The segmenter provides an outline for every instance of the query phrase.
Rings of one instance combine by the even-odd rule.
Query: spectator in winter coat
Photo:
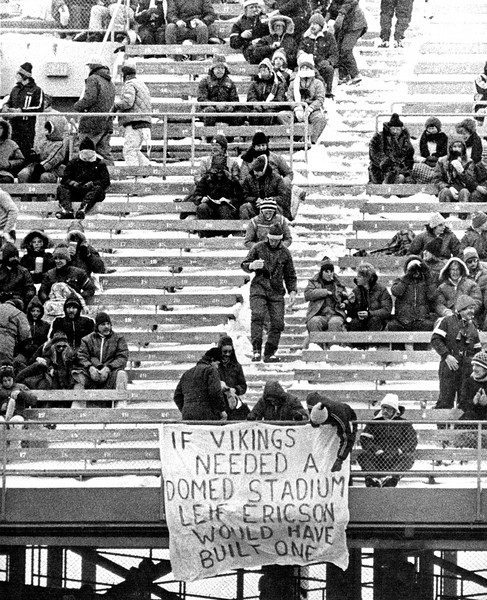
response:
[[[412,424],[406,422],[402,425],[390,425],[388,421],[403,421],[404,407],[400,405],[397,394],[387,393],[380,403],[380,409],[374,417],[374,423],[366,425],[360,436],[360,440],[363,450],[356,459],[363,471],[393,471],[406,472],[412,468],[415,460],[415,452],[418,442],[417,435]],[[402,476],[396,475],[389,475],[384,477],[365,476],[365,487],[396,487]]]
[[[110,185],[110,178],[107,166],[103,160],[97,157],[93,143],[90,138],[85,138],[80,145],[79,156],[69,161],[66,167],[64,175],[57,190],[57,199],[61,209],[55,213],[57,219],[84,219],[86,214],[94,208],[95,204],[104,200],[106,191]],[[75,216],[72,205],[73,202],[81,202]]]
[[[218,156],[223,156],[225,159],[226,167],[234,179],[235,178],[240,179],[240,167],[237,161],[237,159],[228,155],[228,139],[222,134],[216,134],[211,141],[211,154],[206,157],[202,157],[199,165],[198,174],[193,177],[196,185],[200,179],[210,171],[213,157]]]
[[[247,102],[260,103],[257,105],[249,106],[248,109],[255,113],[268,113],[277,112],[281,107],[275,105],[275,103],[283,103],[285,99],[285,91],[283,86],[275,74],[270,59],[266,58],[260,62],[258,73],[253,79],[247,93]],[[277,117],[268,117],[264,118],[256,117],[249,117],[249,125],[256,126],[271,125],[276,123]]]
[[[271,198],[260,201],[260,207],[258,216],[252,218],[249,222],[247,227],[244,245],[249,251],[256,243],[267,240],[267,235],[272,225],[276,224],[280,225],[283,231],[283,239],[282,244],[287,247],[291,246],[292,238],[288,220],[278,212],[277,202]]]
[[[30,327],[31,335],[31,339],[28,344],[24,344],[24,349],[22,353],[25,357],[24,363],[27,363],[30,359],[47,340],[50,328],[50,324],[42,318],[44,315],[44,308],[41,302],[37,296],[34,296],[27,306],[26,314]],[[19,360],[17,356],[15,360]]]
[[[217,42],[218,38],[215,39],[215,33],[213,24],[216,19],[216,15],[211,0],[168,0],[167,11],[167,23],[165,36],[166,44],[173,45],[179,44],[188,39],[192,40],[197,44],[207,44],[210,42]]]
[[[307,412],[296,397],[286,392],[278,381],[272,380],[266,382],[264,388],[263,395],[257,402],[246,419],[252,421],[262,420],[265,421],[308,421],[308,416]]]
[[[468,268],[461,258],[453,257],[449,259],[440,273],[436,307],[436,311],[439,316],[448,316],[454,314],[456,300],[461,294],[472,298],[475,306],[474,313],[477,317],[482,309],[482,295],[479,287],[474,280],[468,277]]]
[[[292,74],[292,70],[288,68],[288,65],[286,53],[281,49],[277,49],[273,54],[271,60],[275,74],[283,86],[286,94],[289,86],[290,80]]]
[[[181,413],[183,420],[227,420],[226,406],[224,398],[218,369],[221,358],[221,351],[217,348],[211,348],[202,357],[197,364],[182,375],[179,381],[174,394],[174,401]]]
[[[381,42],[378,48],[388,48],[390,40],[392,25],[392,21],[395,14],[396,20],[394,35],[394,48],[403,48],[403,41],[411,20],[414,0],[382,0],[380,7],[380,34]]]
[[[269,314],[270,322],[266,344],[264,350],[264,362],[279,362],[280,358],[275,355],[278,348],[281,334],[284,329],[284,300],[285,292],[284,283],[289,294],[289,310],[295,303],[297,284],[297,279],[292,257],[288,249],[282,243],[283,231],[279,224],[274,224],[269,230],[266,242],[259,242],[252,247],[241,265],[243,270],[248,273],[254,272],[256,276],[252,279],[250,291],[251,329],[251,340],[253,351],[252,362],[260,362],[261,354],[263,339],[263,331],[266,315]]]
[[[11,139],[11,129],[10,124],[6,121],[0,118],[0,183],[14,183],[15,177],[22,167],[24,163],[24,156],[17,143]]]
[[[452,138],[450,142],[448,155],[439,159],[435,168],[434,181],[438,189],[438,198],[440,202],[474,202],[485,201],[487,194],[487,167],[481,162],[477,163],[467,158],[466,146],[463,140]]]
[[[35,407],[37,404],[37,397],[26,385],[16,382],[13,365],[5,364],[0,367],[0,421],[7,421],[12,424],[21,423],[25,420],[25,410],[29,407]]]
[[[439,376],[439,395],[435,409],[453,408],[455,400],[460,408],[464,405],[462,394],[464,386],[471,372],[471,360],[476,353],[481,350],[481,345],[478,332],[473,320],[476,305],[475,300],[468,296],[459,295],[455,304],[455,312],[438,320],[433,331],[431,342],[433,349],[440,355]]]
[[[95,321],[90,317],[81,315],[82,307],[81,303],[75,294],[71,294],[66,300],[64,304],[64,317],[56,317],[52,323],[49,335],[51,339],[58,331],[66,335],[69,345],[76,351],[80,348],[82,338],[92,333],[95,327]]]
[[[298,70],[291,78],[287,94],[287,100],[291,102],[303,102],[306,106],[297,106],[293,108],[294,121],[298,123],[302,123],[307,120],[310,126],[310,135],[312,143],[317,143],[319,138],[325,127],[327,122],[326,113],[324,109],[325,97],[325,87],[321,80],[315,77],[314,60],[312,56],[303,52],[298,58]],[[288,113],[281,112],[279,116],[283,124],[290,126],[291,119]]]
[[[482,260],[487,260],[487,214],[483,212],[476,212],[472,214],[471,221],[471,225],[466,230],[460,244],[460,252],[464,252],[467,247],[474,247],[478,253],[479,258]]]
[[[73,374],[76,382],[75,389],[115,389],[119,391],[126,391],[128,382],[128,377],[125,370],[128,360],[128,347],[125,338],[113,331],[111,319],[107,313],[99,312],[95,319],[95,331],[82,338],[80,347],[77,352],[77,361],[82,371],[75,370]]]
[[[105,273],[105,265],[98,251],[88,242],[81,222],[73,222],[69,227],[67,231],[65,245],[61,242],[57,247],[67,247],[71,258],[71,265],[85,271],[90,278],[93,273]]]
[[[57,332],[42,348],[40,355],[36,357],[34,361],[19,372],[18,377],[18,381],[23,383],[32,389],[56,390],[61,389],[68,390],[73,389],[75,383],[72,372],[75,364],[75,352],[68,343],[67,338],[63,332]],[[57,408],[68,408],[72,405],[70,401],[55,404]]]
[[[382,331],[391,315],[392,311],[392,298],[389,292],[385,286],[378,282],[378,277],[375,268],[369,263],[360,263],[357,269],[357,276],[355,280],[356,286],[352,291],[351,298],[349,298],[347,313],[351,319],[347,326],[350,331]]]
[[[17,299],[12,299],[0,304],[0,364],[6,362],[12,364],[16,348],[24,348],[30,344],[31,334],[30,326],[26,316],[22,310],[22,302]]]
[[[108,67],[102,63],[100,58],[92,56],[87,64],[89,68],[89,74],[86,80],[83,96],[74,104],[74,109],[81,113],[109,113],[113,110],[115,95],[115,87],[110,75]],[[79,122],[79,142],[81,151],[81,145],[86,138],[90,139],[94,146],[94,150],[110,165],[114,164],[110,146],[110,138],[113,131],[112,116],[82,116]]]
[[[202,177],[196,186],[193,196],[193,201],[197,204],[196,213],[197,219],[210,220],[229,220],[238,219],[239,215],[239,209],[244,200],[242,188],[238,180],[232,177],[226,166],[226,156],[214,156],[212,160],[211,167],[208,173]],[[223,235],[229,235],[232,231],[218,231],[208,232],[200,231],[200,237],[211,237]]]
[[[327,30],[324,16],[318,13],[314,13],[309,20],[309,27],[304,33],[299,46],[299,50],[309,54],[313,55],[315,66],[324,82],[326,86],[326,98],[333,98],[332,87],[335,68],[338,63],[338,49],[334,35]]]
[[[369,182],[377,184],[387,183],[385,184],[404,183],[409,180],[413,166],[414,149],[411,143],[409,131],[404,126],[397,113],[393,113],[389,122],[383,124],[382,132],[376,133],[372,138],[369,144]]]
[[[204,122],[205,126],[213,126],[218,122],[225,122],[231,125],[239,125],[241,122],[241,118],[224,116],[224,114],[235,112],[236,107],[228,104],[238,102],[239,98],[235,84],[229,76],[229,70],[224,55],[216,54],[207,76],[201,79],[198,86],[197,99],[198,103],[216,103],[211,106],[205,106],[201,108],[202,112],[209,113],[223,113],[217,117],[205,117]]]
[[[346,403],[333,401],[324,395],[317,392],[313,392],[307,395],[306,401],[307,407],[310,413],[310,422],[313,427],[318,427],[321,425],[331,425],[336,427],[340,443],[335,462],[331,469],[331,472],[336,472],[341,470],[343,462],[346,460],[352,450],[356,438],[357,426],[354,422],[357,418],[355,411]]]
[[[332,0],[325,15],[325,19],[329,28],[333,26],[335,38],[337,42],[339,54],[338,64],[339,74],[338,85],[347,83],[353,85],[360,83],[361,79],[353,52],[353,50],[359,38],[363,36],[367,30],[367,22],[364,14],[359,5],[358,0]]]
[[[486,330],[487,323],[485,322],[487,309],[487,266],[479,261],[479,255],[477,251],[474,247],[466,247],[463,253],[463,260],[467,267],[468,271],[467,277],[473,280],[477,284],[480,289],[482,297],[482,302],[480,310],[476,313],[476,323],[479,329]]]
[[[137,33],[140,39],[140,44],[148,44],[157,45],[165,43],[165,37],[166,21],[164,11],[164,5],[163,0],[156,0],[154,7],[150,0],[142,0],[138,5],[135,14],[135,20],[139,25]]]
[[[41,88],[37,86],[32,75],[32,64],[28,62],[24,62],[19,68],[16,74],[16,85],[11,91],[8,100],[4,105],[2,111],[8,113],[19,113],[42,112],[44,108],[44,94]],[[33,147],[35,134],[36,120],[35,116],[28,117],[24,116],[11,116],[12,138],[18,145],[23,156],[25,157],[29,155]]]
[[[411,243],[409,250],[409,254],[422,255],[427,244],[433,240],[439,239],[441,242],[440,258],[448,259],[454,256],[459,256],[460,252],[460,242],[455,234],[446,224],[445,218],[439,213],[432,213],[428,221],[425,225],[425,231],[417,235]]]
[[[19,212],[18,208],[16,204],[8,193],[0,189],[0,248],[3,242],[15,242],[16,238],[16,225]]]
[[[63,129],[58,129],[55,125],[63,123],[59,120],[53,121],[46,121],[44,127],[44,138],[36,145],[34,145],[33,151],[27,158],[28,163],[18,174],[18,179],[19,183],[56,183],[59,177],[61,177],[64,171],[64,166],[67,161],[68,153],[68,140]]]
[[[29,271],[20,265],[19,253],[16,247],[12,243],[8,242],[1,247],[0,282],[0,302],[4,302],[9,299],[16,298],[22,301],[24,310],[30,301],[36,294],[35,286]]]
[[[285,185],[290,196],[291,192],[291,186],[293,178],[293,171],[282,156],[270,150],[269,145],[269,139],[265,133],[257,130],[252,139],[251,145],[241,156],[242,163],[240,169],[240,180],[242,184],[250,173],[251,169],[251,165],[258,156],[266,155],[270,166],[274,172],[279,174],[283,179]]]
[[[151,119],[150,114],[152,110],[150,93],[147,85],[136,77],[136,70],[134,66],[125,64],[121,70],[124,84],[120,94],[120,100],[114,103],[114,112],[124,113],[119,115],[119,122],[124,128],[124,137],[123,156],[127,165],[134,166],[146,166],[150,164],[150,160],[141,151],[142,146],[146,144],[149,154],[151,145]],[[130,113],[149,113],[142,116],[131,116]]]
[[[51,241],[48,235],[42,230],[31,230],[25,237],[20,247],[26,251],[20,260],[20,264],[29,271],[35,284],[41,283],[44,273],[55,266],[54,261],[52,257],[52,253],[46,250],[51,246]]]
[[[425,129],[421,136],[419,145],[420,155],[414,157],[414,164],[412,172],[412,178],[417,183],[422,183],[426,184],[434,182],[434,172],[436,164],[439,158],[448,155],[448,137],[445,133],[441,131],[442,125],[440,120],[436,117],[429,117],[425,123]]]
[[[231,48],[241,51],[249,64],[258,64],[261,59],[256,52],[257,45],[262,38],[266,37],[269,31],[268,26],[268,18],[264,11],[265,7],[263,0],[243,0],[243,6],[244,12],[233,25],[230,36],[230,44]]]
[[[294,38],[298,44],[305,30],[307,29],[310,12],[313,8],[308,0],[271,0],[271,2],[265,3],[275,11],[277,10],[278,14],[286,16],[291,18],[295,26],[294,33]]]
[[[471,375],[466,379],[464,387],[462,391],[462,405],[458,407],[464,411],[459,420],[487,421],[487,352],[481,350],[474,355],[471,361],[472,371]],[[477,447],[477,428],[471,427],[476,430],[472,437],[470,445],[464,442],[471,436],[463,435],[463,443],[457,444],[462,446]],[[467,429],[472,426],[464,425],[455,427],[459,429]],[[484,433],[482,447],[484,447]]]
[[[275,51],[280,49],[285,53],[287,62],[293,69],[296,65],[297,46],[293,35],[295,27],[293,20],[289,17],[278,13],[269,16],[268,22],[269,34],[261,38],[254,49],[254,56],[259,62],[266,58],[271,59]]]
[[[45,303],[49,296],[53,285],[60,282],[68,284],[73,290],[81,295],[88,304],[95,293],[95,286],[85,271],[71,265],[71,255],[66,247],[57,247],[53,253],[53,258],[56,266],[45,273],[38,293],[41,302]]]
[[[456,125],[456,132],[465,142],[467,158],[475,163],[479,163],[482,159],[483,148],[481,139],[476,130],[477,124],[474,118],[466,118]]]
[[[435,237],[426,244],[422,253],[423,262],[427,266],[436,285],[438,284],[440,273],[446,262],[446,260],[442,258],[441,254],[442,250],[442,239],[439,237]]]
[[[261,201],[269,199],[273,199],[276,203],[278,207],[278,211],[283,214],[286,218],[290,219],[290,197],[285,185],[282,177],[273,170],[269,163],[267,156],[264,154],[259,156],[252,162],[250,172],[243,182],[243,186],[244,203],[240,208],[240,218],[246,220],[258,215]]]
[[[334,272],[334,266],[331,260],[326,256],[322,260],[319,271],[314,277],[310,279],[304,293],[305,300],[309,303],[306,316],[306,324],[308,332],[337,331],[344,331],[344,326],[346,318],[346,310],[348,303],[348,294],[344,285]]]
[[[386,326],[387,331],[432,331],[436,319],[435,304],[437,294],[435,281],[428,269],[419,256],[411,255],[406,260],[404,266],[404,275],[396,279],[391,288],[392,294],[395,298],[395,306],[394,317]]]
[[[244,395],[247,390],[247,385],[243,369],[236,356],[232,338],[224,335],[220,339],[218,343],[218,348],[221,353],[221,359],[218,368],[225,404],[225,410],[229,420],[245,420],[249,414],[250,410],[247,404],[242,402],[240,397]]]

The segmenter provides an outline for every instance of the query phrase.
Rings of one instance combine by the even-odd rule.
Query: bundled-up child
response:
[[[26,385],[16,382],[14,370],[12,365],[5,364],[0,367],[0,421],[6,421],[10,423],[21,423],[25,420],[24,413],[27,408],[37,406],[37,397]]]

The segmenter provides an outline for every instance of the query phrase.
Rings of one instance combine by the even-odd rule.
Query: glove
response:
[[[341,471],[342,465],[342,460],[338,458],[337,458],[334,463],[331,469],[331,472],[336,472]]]
[[[325,422],[328,418],[328,411],[326,407],[325,407],[323,403],[318,403],[313,406],[311,412],[310,419],[312,426],[317,427]]]
[[[90,378],[94,381],[98,382],[99,380],[100,372],[96,367],[92,366],[90,366],[88,370]]]
[[[263,260],[261,259],[257,259],[253,261],[252,261],[249,266],[251,270],[255,270],[262,269],[263,267]]]
[[[110,369],[106,366],[104,366],[99,372],[100,380],[102,381],[106,381],[108,378],[110,374]]]

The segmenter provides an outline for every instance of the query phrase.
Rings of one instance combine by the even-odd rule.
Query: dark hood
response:
[[[21,248],[25,250],[29,250],[31,242],[34,237],[38,237],[42,240],[44,244],[43,249],[46,250],[51,245],[51,241],[48,235],[42,230],[32,230],[25,236],[21,244]]]
[[[43,305],[37,296],[34,296],[29,303],[27,307],[27,316],[31,321],[32,319],[31,312],[33,308],[38,308],[41,310],[40,319],[42,319],[44,315],[44,307]]]
[[[72,294],[66,298],[63,308],[65,315],[67,315],[66,310],[67,306],[69,305],[73,305],[77,307],[78,311],[77,317],[78,316],[79,317],[81,313],[82,309],[82,307],[81,303],[76,295]]]
[[[236,355],[232,338],[230,336],[222,335],[219,340],[217,346],[220,350],[225,346],[231,346],[232,348],[232,354],[230,358],[231,363],[232,362],[238,362],[237,359]]]
[[[243,161],[248,163],[252,163],[254,159],[261,155],[266,154],[264,155],[269,156],[270,152],[268,147],[267,150],[263,152],[257,152],[254,148],[253,146],[250,146],[247,151],[244,152],[241,156],[241,157]]]
[[[287,394],[279,382],[275,381],[269,381],[265,384],[263,396],[265,402],[269,402],[269,396],[279,398],[280,401],[279,404],[284,404]]]
[[[420,262],[422,266],[425,266],[425,264],[421,257],[417,255],[409,255],[406,259],[403,267],[404,273],[407,273],[407,268],[410,262],[414,260],[416,260]]]
[[[89,76],[96,75],[97,75],[103,78],[108,81],[111,81],[111,76],[108,67],[104,66],[96,66],[90,71]]]
[[[64,130],[60,128],[60,123],[58,119],[51,121],[47,121],[45,125],[45,132],[46,132],[45,136],[47,140],[52,141],[63,141],[64,137]]]
[[[448,155],[451,160],[452,156],[451,155],[453,144],[458,143],[462,144],[462,156],[461,154],[462,159],[466,160],[467,156],[467,147],[463,139],[459,139],[458,137],[451,139],[450,140],[448,146]]]
[[[8,265],[11,258],[19,258],[19,253],[17,249],[13,243],[7,242],[2,248],[2,262],[4,265]]]

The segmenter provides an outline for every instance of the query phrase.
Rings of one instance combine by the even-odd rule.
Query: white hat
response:
[[[399,399],[397,395],[395,394],[389,393],[384,396],[385,397],[381,400],[380,405],[381,408],[385,406],[394,409],[395,413],[399,411]]]
[[[433,213],[430,217],[428,224],[431,229],[433,229],[439,225],[441,225],[445,223],[445,218],[439,213]]]

